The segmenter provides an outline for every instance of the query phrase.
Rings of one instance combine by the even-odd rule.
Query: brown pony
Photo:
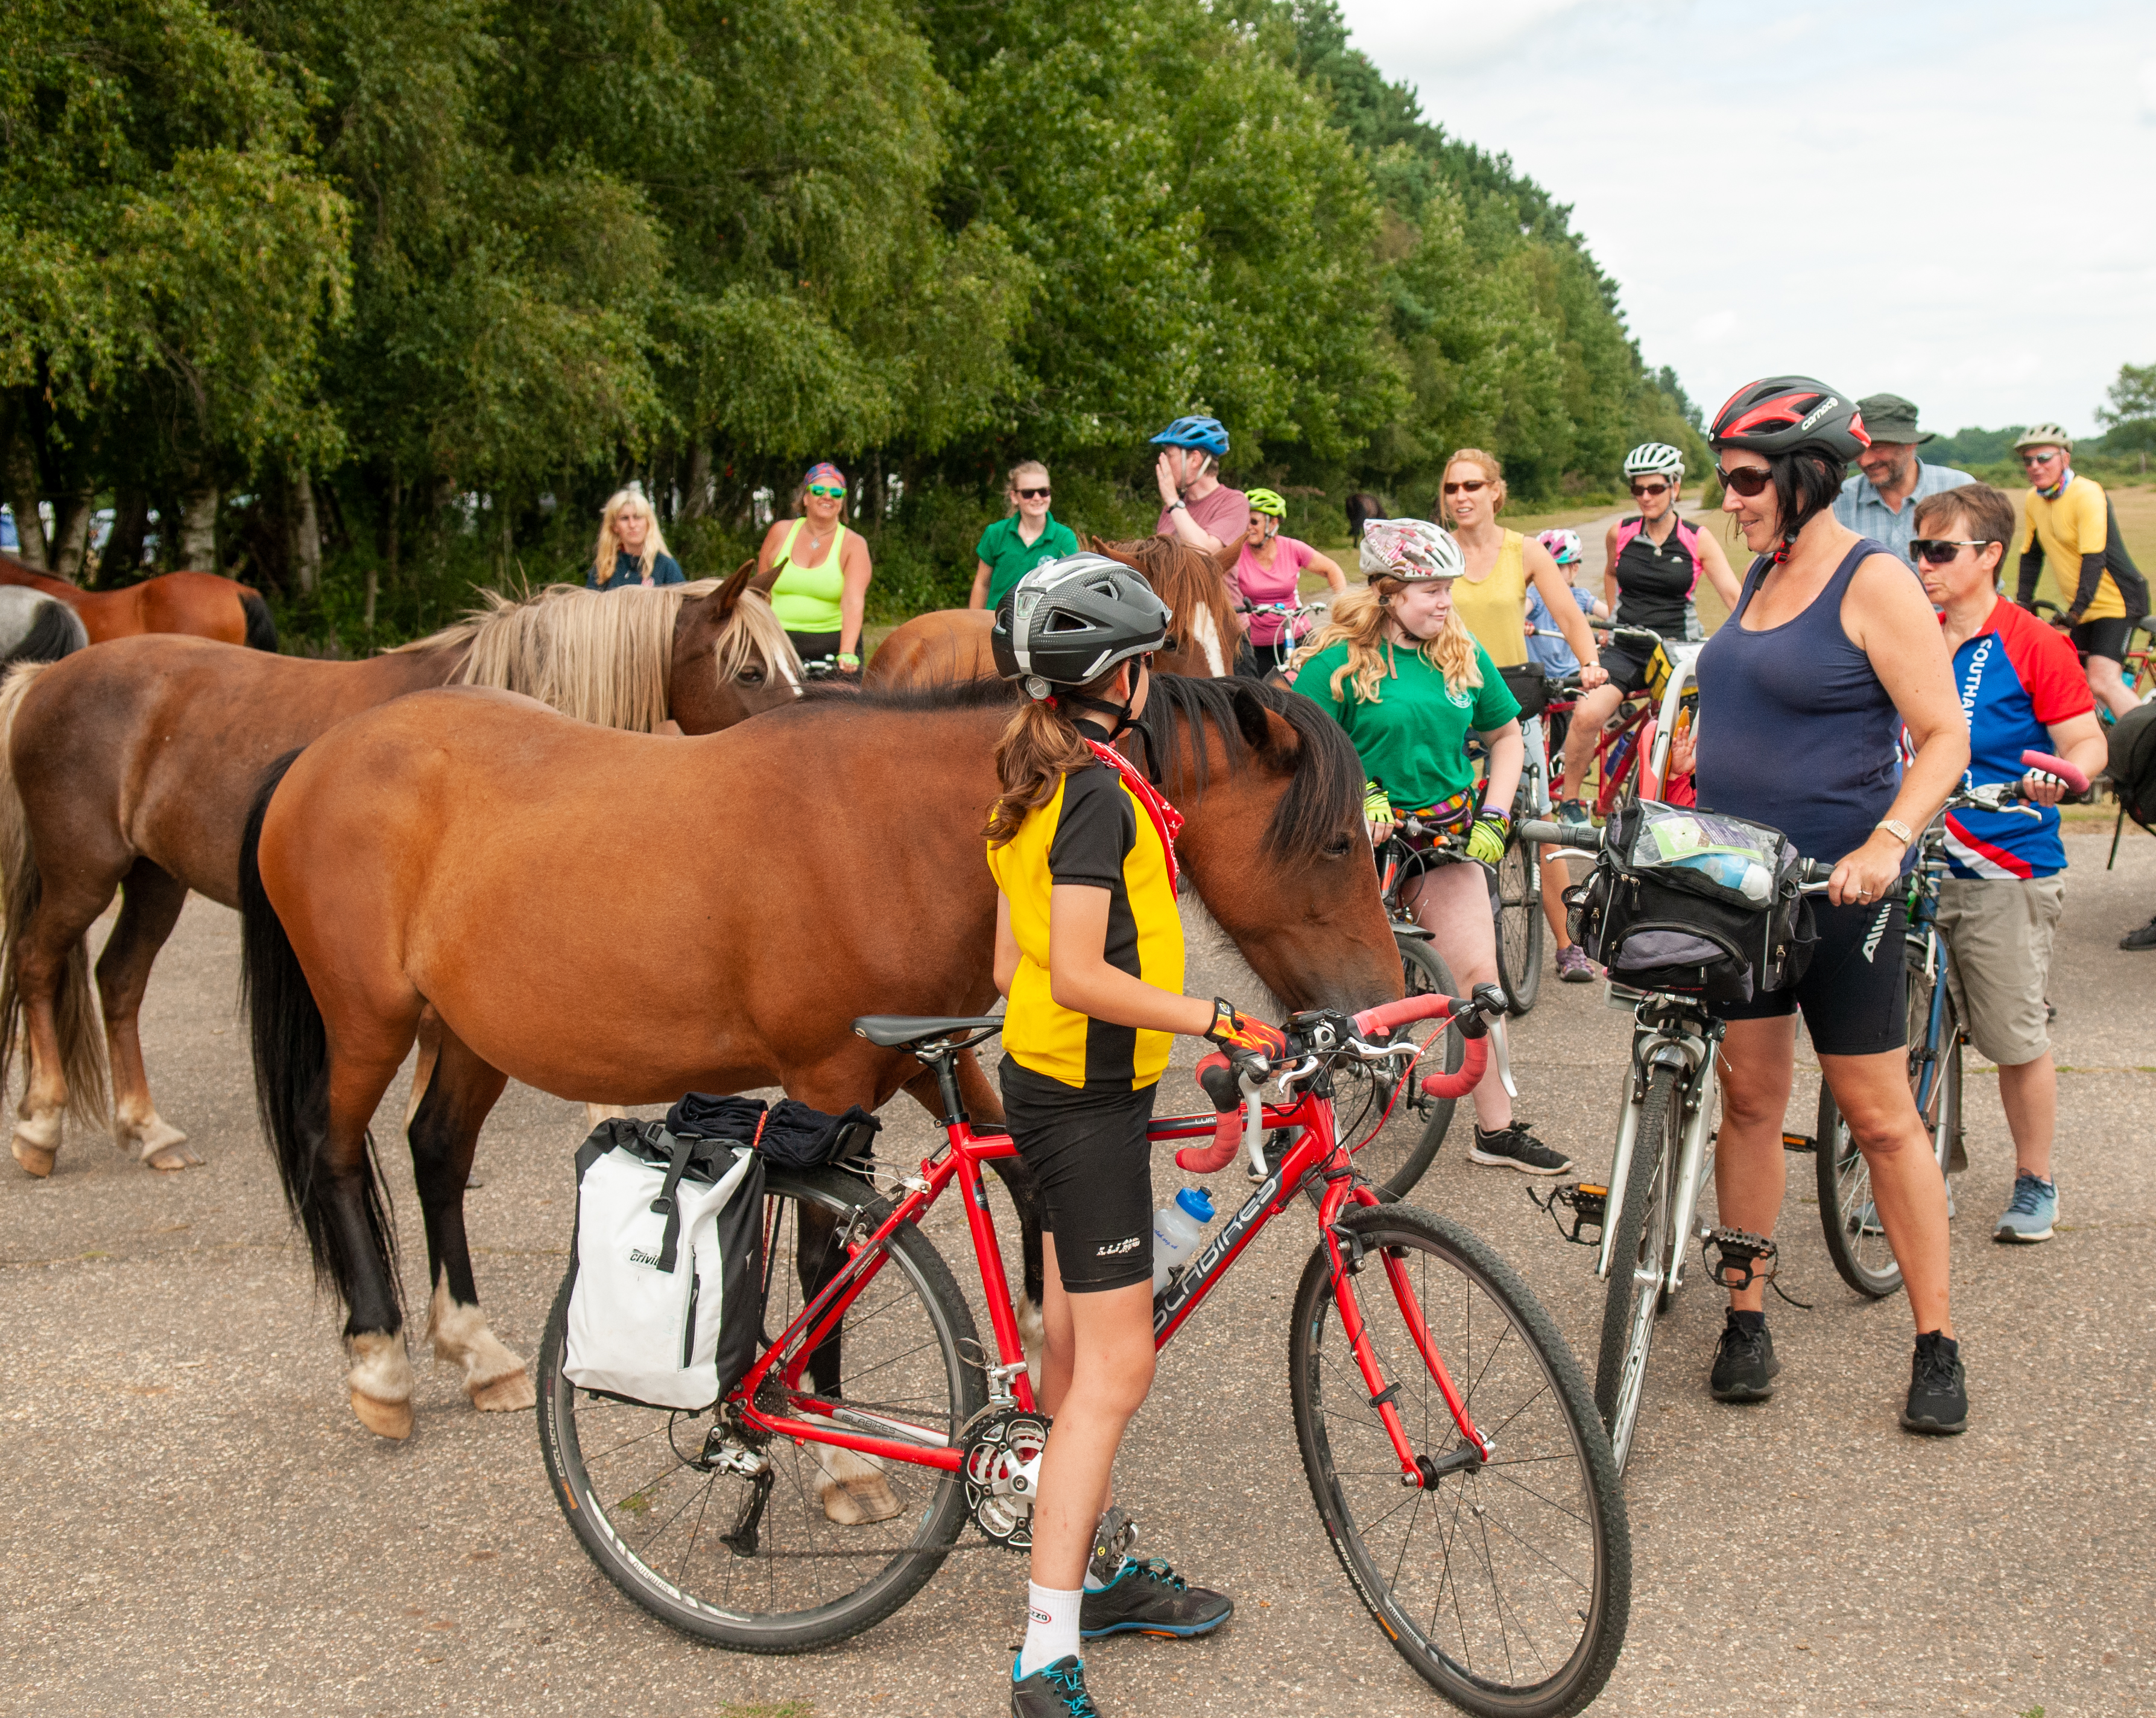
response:
[[[1232,672],[1240,629],[1217,558],[1169,538],[1113,543],[1094,537],[1089,548],[1142,574],[1171,611],[1170,636],[1154,662],[1158,673],[1220,677]],[[886,637],[867,666],[864,683],[872,687],[921,687],[994,677],[996,671],[988,639],[993,616],[984,610],[932,610],[906,621]],[[1226,564],[1232,565],[1237,545],[1231,545]]]
[[[190,635],[275,652],[278,635],[266,603],[253,589],[214,574],[188,571],[165,574],[111,591],[92,592],[40,572],[18,558],[0,553],[0,584],[31,588],[67,603],[80,616],[92,643],[153,633]]]
[[[686,733],[710,733],[798,694],[798,663],[753,579],[752,563],[726,581],[603,593],[558,585],[516,604],[487,592],[490,606],[436,635],[362,661],[336,662],[263,655],[194,639],[152,637],[116,641],[48,667],[18,670],[0,689],[0,870],[6,892],[6,944],[0,954],[0,1069],[20,1036],[28,1064],[13,1155],[31,1175],[50,1174],[66,1109],[94,1124],[104,1121],[107,1057],[116,1087],[113,1132],[153,1168],[178,1170],[200,1160],[151,1103],[136,1021],[151,964],[192,888],[228,906],[238,903],[240,840],[249,800],[266,765],[348,716],[412,691],[458,682],[525,691],[584,721],[648,731],[670,714]],[[86,932],[121,889],[125,903],[95,970],[105,1022],[101,1041],[89,993]]]
[[[245,980],[263,1121],[319,1274],[346,1302],[353,1409],[378,1434],[408,1434],[411,1385],[388,1222],[367,1143],[372,1114],[430,1009],[441,1021],[440,1047],[408,1130],[429,1245],[434,1351],[465,1364],[469,1392],[529,1384],[480,1314],[464,1228],[463,1193],[480,1124],[511,1076],[556,1093],[634,1105],[774,1084],[829,1112],[924,1088],[916,1062],[853,1035],[851,1020],[870,1011],[965,1016],[992,1003],[995,897],[980,834],[998,789],[991,753],[1014,704],[1000,682],[808,700],[712,738],[674,744],[572,724],[521,699],[458,690],[417,694],[343,723],[264,781],[241,856]],[[1134,748],[1188,814],[1180,850],[1197,892],[1268,985],[1292,1006],[1358,1007],[1399,993],[1401,972],[1360,824],[1362,771],[1342,733],[1308,702],[1242,681],[1157,678]],[[610,830],[649,861],[652,887],[620,890]],[[976,1115],[1001,1111],[974,1066],[966,1094]],[[872,854],[875,887],[845,886]],[[830,839],[829,805],[847,807],[842,839]]]

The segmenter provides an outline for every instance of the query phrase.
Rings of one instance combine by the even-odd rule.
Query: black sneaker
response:
[[[1516,1122],[1506,1129],[1487,1133],[1476,1125],[1469,1155],[1470,1161],[1480,1165],[1511,1167],[1532,1175],[1555,1175],[1572,1167],[1572,1160],[1545,1144],[1533,1134],[1528,1124]]]
[[[1550,820],[1566,825],[1589,825],[1593,820],[1582,799],[1572,798],[1557,801],[1553,808]]]
[[[1086,1690],[1082,1661],[1075,1655],[1069,1655],[1012,1685],[1011,1710],[1014,1718],[1100,1718],[1099,1711]]]
[[[1116,1633],[1135,1632],[1185,1639],[1209,1633],[1233,1616],[1234,1602],[1221,1593],[1190,1586],[1159,1560],[1129,1559],[1115,1581],[1102,1590],[1085,1592],[1081,1601],[1080,1631],[1082,1638],[1093,1639]]]
[[[1900,1423],[1906,1430],[1929,1435],[1958,1435],[1966,1429],[1968,1407],[1964,1373],[1956,1341],[1936,1331],[1917,1335],[1907,1405],[1900,1416]]]
[[[2118,947],[2123,950],[2142,950],[2156,949],[2156,918],[2152,918],[2148,923],[2129,933],[2120,939]]]
[[[1764,1401],[1773,1395],[1773,1381],[1780,1369],[1763,1314],[1743,1314],[1732,1309],[1727,1313],[1725,1328],[1719,1342],[1710,1376],[1710,1391],[1717,1400],[1735,1402]]]

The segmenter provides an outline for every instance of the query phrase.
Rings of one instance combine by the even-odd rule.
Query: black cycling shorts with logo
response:
[[[1140,1088],[1070,1086],[1025,1067],[1007,1054],[1001,1062],[1000,1079],[1008,1124],[1021,1159],[1039,1180],[1043,1203],[1042,1227],[1055,1236],[1058,1272],[1066,1294],[1102,1292],[1150,1281],[1153,1270],[1151,1147],[1146,1130],[1153,1109],[1157,1083]]]
[[[2071,628],[2067,637],[2077,651],[2087,656],[2102,656],[2122,663],[2129,647],[2135,620],[2124,617],[2111,617],[2105,619],[2083,621]]]
[[[1629,696],[1641,691],[1645,687],[1648,668],[1653,652],[1651,646],[1644,650],[1629,642],[1604,644],[1599,654],[1599,665],[1609,676],[1609,682],[1621,695]]]
[[[1815,1052],[1830,1055],[1866,1055],[1902,1049],[1907,1042],[1905,952],[1906,903],[1898,887],[1886,901],[1831,906],[1822,894],[1811,898],[1819,940],[1804,975],[1793,988],[1756,995],[1749,1003],[1714,1004],[1712,1012],[1725,1021],[1785,1016],[1801,1009]]]

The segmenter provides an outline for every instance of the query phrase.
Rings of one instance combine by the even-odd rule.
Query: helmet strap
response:
[[[1103,743],[1111,744],[1127,729],[1132,727],[1132,701],[1127,700],[1120,704],[1093,697],[1075,691],[1060,692],[1053,702],[1059,707],[1073,706],[1101,712],[1115,719],[1103,737]],[[1096,727],[1096,723],[1073,717],[1073,725],[1083,728]]]

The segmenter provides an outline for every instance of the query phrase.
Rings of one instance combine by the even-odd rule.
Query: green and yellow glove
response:
[[[1363,815],[1367,824],[1390,824],[1397,821],[1385,790],[1375,780],[1366,781],[1366,795],[1363,808]]]
[[[1510,818],[1504,812],[1486,807],[1477,816],[1469,832],[1466,851],[1471,857],[1493,868],[1502,860]]]

